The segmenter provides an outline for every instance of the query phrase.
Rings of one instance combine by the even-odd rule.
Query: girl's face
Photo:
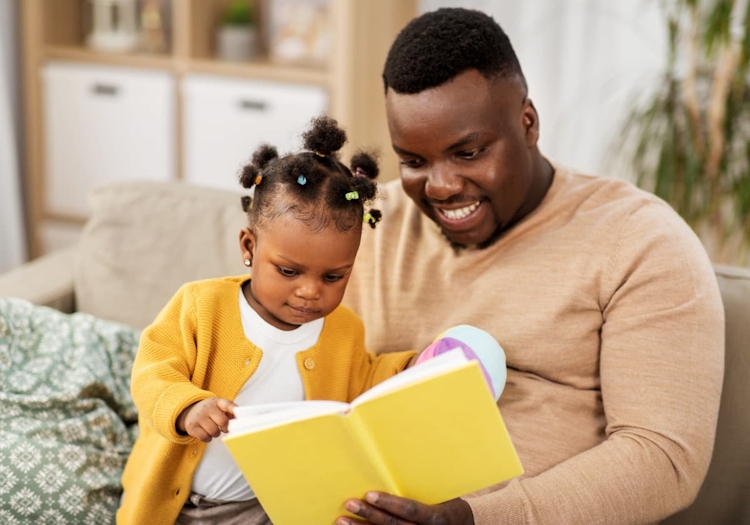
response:
[[[262,318],[273,326],[283,330],[292,330],[303,324],[326,316],[339,306],[345,291],[360,243],[361,227],[355,227],[346,232],[339,232],[333,224],[323,231],[312,231],[303,223],[292,216],[285,215],[264,223],[261,229],[244,228],[240,233],[240,243],[243,260],[248,259],[252,260],[252,279],[249,286],[244,286],[244,293],[249,303]]]

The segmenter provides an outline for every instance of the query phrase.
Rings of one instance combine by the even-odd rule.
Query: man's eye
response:
[[[338,281],[342,279],[344,277],[340,275],[333,275],[329,274],[324,277],[325,281],[328,283],[333,283]]]
[[[297,273],[297,272],[293,270],[286,268],[278,266],[277,268],[279,272],[283,275],[287,277],[292,277],[298,274]]]
[[[419,159],[407,159],[399,161],[401,162],[399,163],[403,166],[414,169],[421,167],[423,165],[423,161]]]
[[[475,150],[462,152],[457,153],[457,156],[464,160],[472,160],[485,151],[485,148],[480,148]]]

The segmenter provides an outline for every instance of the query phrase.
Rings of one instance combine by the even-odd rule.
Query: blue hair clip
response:
[[[303,185],[305,185],[307,181],[306,177],[303,175],[299,175],[299,176],[297,180],[298,184]]]

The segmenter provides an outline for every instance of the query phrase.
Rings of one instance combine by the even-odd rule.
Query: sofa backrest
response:
[[[724,305],[726,322],[726,346],[724,382],[714,452],[707,476],[694,503],[684,511],[664,521],[662,525],[727,524],[750,524],[750,291],[750,269],[716,265],[715,267]]]
[[[83,232],[74,268],[76,310],[141,328],[149,324],[183,283],[194,280],[247,273],[240,256],[239,231],[247,222],[241,206],[241,194],[192,186],[178,182],[164,183],[131,182],[106,186],[94,190],[90,197],[92,215]]]

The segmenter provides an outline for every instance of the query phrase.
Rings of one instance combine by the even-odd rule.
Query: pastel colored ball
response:
[[[419,363],[456,348],[461,348],[468,359],[478,361],[484,376],[496,400],[500,397],[506,383],[507,375],[505,352],[496,339],[487,332],[471,325],[458,325],[447,330],[438,336],[434,342],[423,351],[417,361]]]

